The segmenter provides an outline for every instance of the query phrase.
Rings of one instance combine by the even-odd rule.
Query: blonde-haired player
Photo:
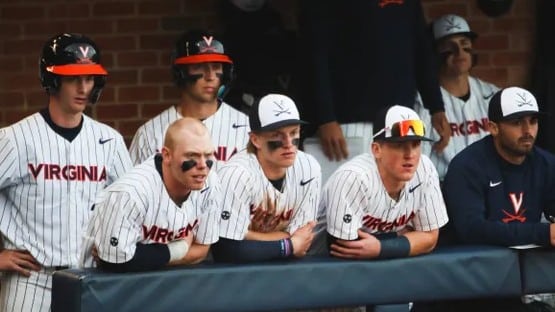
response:
[[[421,154],[421,141],[429,140],[425,135],[425,128],[419,117],[412,109],[401,106],[391,106],[382,111],[374,121],[374,141],[371,145],[371,152],[359,155],[340,167],[329,179],[324,189],[321,204],[326,213],[331,255],[342,258],[366,259],[407,257],[427,253],[434,249],[438,240],[439,230],[448,220],[436,170],[429,158]]]
[[[298,150],[301,120],[294,102],[289,97],[279,94],[269,94],[256,101],[249,116],[251,132],[247,151],[236,154],[230,161],[223,165],[219,172],[223,187],[223,209],[220,222],[220,240],[213,248],[214,259],[218,261],[245,262],[304,256],[310,247],[314,236],[312,232],[315,223],[320,192],[321,172],[319,164],[313,157]]]

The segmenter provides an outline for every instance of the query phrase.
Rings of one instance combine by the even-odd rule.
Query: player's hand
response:
[[[93,245],[91,252],[91,254],[93,258],[93,259],[97,266],[98,266],[99,262],[98,250],[96,246],[97,245]]]
[[[342,240],[338,239],[335,243],[331,244],[330,249],[330,255],[337,257],[351,259],[368,259],[375,258],[379,255],[380,251],[380,243],[378,239],[374,236],[366,232],[359,229],[358,232],[359,240]]]
[[[28,251],[24,250],[11,250],[5,249],[0,252],[0,271],[14,271],[19,273],[24,276],[29,277],[31,273],[30,271],[40,271],[40,265],[32,255]]]
[[[318,132],[320,138],[320,142],[324,153],[329,160],[334,160],[339,161],[347,158],[349,154],[346,141],[341,128],[338,122],[333,121],[320,125]]]
[[[437,112],[432,115],[432,124],[433,128],[437,131],[441,139],[433,145],[432,149],[437,153],[441,153],[445,149],[448,144],[452,134],[451,129],[446,116],[445,112]]]
[[[550,226],[550,238],[551,246],[554,246],[555,248],[555,223],[551,223]]]
[[[305,256],[312,243],[314,236],[313,230],[316,224],[315,220],[310,222],[303,226],[299,228],[292,234],[290,238],[293,246],[293,250],[294,256],[299,257]]]

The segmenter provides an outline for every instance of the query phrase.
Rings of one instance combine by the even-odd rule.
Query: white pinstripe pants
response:
[[[38,272],[32,271],[30,277],[26,277],[16,272],[6,272],[2,273],[0,293],[0,311],[5,312],[50,311],[52,283],[52,270],[46,270],[44,269]]]

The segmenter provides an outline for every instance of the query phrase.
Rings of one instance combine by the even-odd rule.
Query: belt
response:
[[[44,271],[49,272],[59,271],[69,269],[69,266],[54,266],[52,267],[43,267]]]

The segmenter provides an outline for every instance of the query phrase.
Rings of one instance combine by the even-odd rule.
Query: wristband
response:
[[[187,253],[189,249],[189,246],[185,240],[180,240],[172,242],[171,242],[167,244],[168,249],[170,254],[170,258],[169,262],[182,259]]]
[[[369,233],[373,235],[377,238],[377,239],[381,241],[381,240],[397,238],[398,236],[397,232],[387,232],[383,233]]]
[[[281,257],[286,258],[292,255],[293,253],[293,246],[291,240],[292,239],[287,238],[285,239],[280,240],[280,253]]]
[[[386,239],[380,240],[381,249],[377,259],[386,259],[406,257],[410,255],[410,243],[406,236],[401,235],[395,238]]]

